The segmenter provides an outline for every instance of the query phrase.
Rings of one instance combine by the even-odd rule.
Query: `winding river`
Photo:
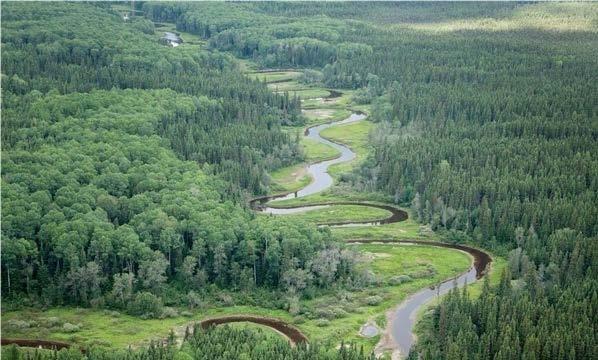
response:
[[[393,360],[406,357],[415,340],[413,332],[417,313],[424,305],[436,297],[447,293],[456,286],[461,286],[467,283],[472,283],[484,275],[492,258],[486,253],[480,250],[466,246],[424,241],[391,241],[364,239],[347,240],[348,243],[368,243],[377,242],[399,244],[414,244],[452,248],[468,253],[473,259],[472,266],[464,273],[452,279],[447,280],[431,288],[425,288],[411,295],[396,308],[387,312],[387,326],[375,350],[377,354],[387,351],[391,351]],[[373,221],[328,223],[325,225],[344,226],[356,226],[361,225],[372,226],[407,220],[407,213],[392,206],[358,202],[334,202],[286,207],[276,207],[268,206],[278,201],[303,197],[318,193],[329,188],[333,185],[333,179],[328,172],[330,166],[354,160],[356,155],[351,149],[344,145],[328,140],[320,135],[321,131],[330,127],[360,121],[367,117],[361,113],[353,113],[347,118],[340,121],[315,126],[307,129],[305,133],[306,137],[334,148],[341,153],[337,158],[316,163],[307,166],[307,172],[312,178],[312,182],[301,190],[291,193],[257,198],[250,201],[250,206],[255,210],[277,215],[297,213],[323,208],[332,205],[357,205],[378,207],[389,211],[392,215],[388,218]]]
[[[492,259],[488,254],[478,249],[462,245],[410,240],[401,241],[364,239],[351,239],[346,242],[355,244],[366,243],[386,243],[398,245],[412,244],[450,248],[468,253],[473,259],[472,266],[463,274],[440,283],[433,287],[423,289],[411,295],[394,309],[387,312],[387,325],[375,349],[376,355],[388,351],[392,352],[392,360],[406,357],[415,341],[413,333],[417,313],[424,305],[440,295],[445,294],[456,286],[472,283],[485,274]],[[341,153],[337,158],[307,165],[307,171],[312,178],[312,182],[297,192],[257,198],[250,201],[250,206],[255,210],[277,215],[303,212],[334,205],[355,205],[375,207],[389,211],[390,217],[373,221],[328,223],[325,225],[342,226],[373,226],[407,220],[407,213],[393,206],[363,202],[333,202],[303,205],[284,208],[267,206],[280,200],[303,197],[318,193],[333,186],[333,179],[328,172],[330,166],[354,160],[357,155],[348,147],[324,138],[320,135],[321,131],[333,126],[361,121],[367,117],[361,113],[354,113],[344,120],[315,126],[307,129],[304,136],[337,149]],[[281,320],[244,314],[205,319],[199,323],[203,327],[233,322],[252,322],[270,327],[287,337],[292,344],[306,342],[307,338],[300,330]],[[13,343],[22,346],[57,348],[70,347],[68,343],[39,340],[11,339],[2,339],[2,345]]]

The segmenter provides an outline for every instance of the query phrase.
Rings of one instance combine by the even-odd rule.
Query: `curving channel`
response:
[[[385,351],[392,351],[392,359],[406,357],[416,340],[413,331],[416,321],[417,313],[422,306],[439,296],[447,293],[456,286],[460,287],[474,282],[486,274],[492,259],[487,253],[478,249],[463,245],[411,240],[404,241],[359,239],[353,239],[346,242],[355,244],[368,243],[409,244],[442,247],[459,250],[470,254],[473,258],[473,264],[466,272],[454,278],[446,280],[432,287],[423,289],[411,295],[396,308],[387,312],[387,327],[375,349],[376,354],[380,354]]]
[[[415,244],[450,248],[466,252],[473,257],[473,264],[466,272],[456,277],[442,282],[431,288],[425,288],[413,294],[399,305],[396,309],[387,312],[387,326],[382,337],[375,350],[379,354],[384,351],[392,351],[393,359],[404,357],[408,354],[415,341],[413,331],[418,310],[424,305],[436,297],[445,294],[455,287],[474,282],[485,274],[492,259],[488,254],[478,249],[462,245],[420,241],[404,241],[361,239],[347,240],[348,243],[378,243]],[[277,215],[297,213],[326,207],[332,205],[358,205],[375,207],[387,210],[391,213],[390,217],[373,221],[328,223],[325,225],[340,226],[372,226],[403,221],[408,217],[407,213],[392,206],[375,204],[364,202],[330,202],[284,207],[273,207],[268,205],[281,200],[303,197],[317,193],[329,188],[333,185],[333,180],[327,169],[332,165],[350,161],[357,155],[348,147],[324,138],[320,135],[320,131],[333,126],[361,121],[367,117],[362,113],[354,113],[349,117],[341,121],[316,126],[306,129],[305,135],[309,138],[337,149],[342,154],[336,158],[312,164],[306,168],[312,178],[312,182],[302,189],[296,192],[256,198],[250,201],[250,207],[255,210]]]

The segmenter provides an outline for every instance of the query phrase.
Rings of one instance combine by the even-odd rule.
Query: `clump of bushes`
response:
[[[66,322],[68,323],[64,323],[62,327],[62,331],[66,333],[74,333],[80,331],[81,325],[82,324],[73,324]]]
[[[149,318],[155,318],[159,317],[162,313],[163,307],[162,300],[158,297],[148,292],[139,292],[135,297],[128,307],[128,312],[132,315],[139,316],[146,319]]]
[[[199,294],[192,290],[187,295],[187,305],[188,305],[190,309],[200,308],[203,304],[202,298],[201,298],[200,294]]]
[[[375,296],[370,296],[365,299],[366,304],[370,306],[373,306],[378,305],[383,301],[382,297],[381,297],[377,295],[373,295]]]
[[[437,271],[436,270],[433,266],[428,264],[425,269],[418,270],[413,272],[409,274],[411,277],[416,279],[423,278],[431,277],[435,275],[436,275]]]
[[[160,319],[170,318],[177,317],[179,314],[177,310],[171,307],[165,307],[162,309],[162,313],[160,315]]]
[[[44,319],[44,323],[45,327],[54,327],[59,326],[63,323],[62,322],[58,317],[49,317]]]
[[[333,319],[336,317],[334,313],[331,309],[327,308],[321,308],[323,309],[318,309],[316,312],[316,317],[319,318],[329,319]]]
[[[293,319],[293,323],[296,324],[301,324],[305,323],[306,320],[305,319],[303,316],[295,316]]]
[[[314,323],[319,327],[326,327],[330,325],[330,321],[326,319],[319,319]]]
[[[397,285],[413,281],[413,278],[408,275],[397,275],[399,276],[394,276],[389,279],[388,281],[389,285]]]
[[[7,323],[9,327],[16,329],[24,329],[34,327],[38,324],[34,321],[29,321],[14,319],[10,319]]]

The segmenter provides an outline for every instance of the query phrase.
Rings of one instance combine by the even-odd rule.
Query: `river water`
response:
[[[294,193],[291,193],[285,196],[275,198],[271,202],[295,198],[304,197],[320,192],[329,188],[333,185],[333,179],[328,172],[329,167],[333,165],[347,162],[352,160],[357,156],[352,150],[345,146],[331,141],[321,137],[320,133],[325,129],[339,125],[353,123],[365,119],[367,115],[359,113],[353,113],[347,118],[340,121],[324,124],[313,127],[307,129],[306,137],[321,143],[331,146],[340,152],[340,156],[334,159],[320,162],[307,166],[307,172],[312,179],[311,183],[302,189]],[[309,207],[300,207],[283,209],[279,208],[265,207],[262,211],[273,214],[289,214],[314,210],[322,206],[311,206]]]
[[[447,280],[432,288],[426,288],[419,291],[409,297],[394,310],[388,313],[387,326],[384,334],[391,339],[382,339],[378,345],[376,350],[390,350],[393,354],[393,359],[406,357],[415,341],[413,333],[417,312],[421,307],[435,298],[448,292],[456,286],[462,286],[466,283],[473,283],[485,273],[487,264],[492,260],[487,254],[478,250],[458,245],[454,246],[440,243],[430,243],[426,245],[454,248],[468,253],[474,257],[474,265],[468,271],[454,279]],[[341,121],[320,125],[307,129],[305,136],[318,142],[331,146],[340,152],[340,156],[334,159],[312,164],[307,167],[307,171],[312,179],[311,183],[299,191],[282,196],[263,198],[261,202],[270,204],[274,202],[288,199],[304,197],[318,193],[329,188],[333,185],[333,179],[328,172],[330,166],[354,160],[356,155],[351,149],[346,146],[338,144],[324,138],[320,135],[321,131],[330,127],[360,121],[366,118],[365,114],[353,113],[347,118]],[[278,215],[298,213],[326,207],[330,205],[308,205],[289,208],[275,208],[264,205],[256,209],[272,214]],[[338,224],[334,226],[372,226],[405,220],[407,218],[407,214],[390,206],[393,216],[381,221],[357,223]],[[361,204],[365,206],[373,206],[366,204]],[[368,239],[363,242],[370,242]]]

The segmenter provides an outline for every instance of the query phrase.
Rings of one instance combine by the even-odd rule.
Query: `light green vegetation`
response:
[[[311,178],[306,171],[306,163],[302,163],[278,169],[274,171],[270,174],[272,182],[270,186],[271,191],[276,192],[286,192],[299,190],[307,185],[311,182]],[[340,154],[336,149],[308,138],[302,138],[301,143],[304,149],[307,163],[309,163],[335,158]]]
[[[405,240],[438,240],[438,236],[426,227],[422,226],[410,218],[401,222],[376,226],[335,227],[331,229],[332,233],[339,239],[354,239]]]
[[[336,90],[342,93],[342,95],[338,97],[330,99],[306,99],[302,101],[302,109],[348,109],[349,107],[353,108],[353,106],[351,98],[354,91],[345,89],[340,89]]]
[[[304,220],[316,223],[329,223],[351,221],[370,221],[383,219],[388,217],[392,214],[385,210],[377,208],[360,206],[358,205],[332,205],[325,208],[317,209],[312,210],[296,214],[290,214],[285,216]]]
[[[299,97],[303,99],[322,98],[329,96],[330,92],[327,90],[319,88],[309,88],[294,90],[283,90],[275,87],[273,90],[279,92],[283,92],[288,91],[290,96],[295,96]],[[281,85],[280,83],[275,85]],[[272,88],[272,86],[269,87]]]
[[[339,156],[340,152],[336,149],[332,147],[309,138],[304,138],[300,141],[304,147],[306,158],[309,163],[311,163],[326,160],[333,159]]]
[[[375,283],[364,290],[323,296],[310,300],[300,300],[298,304],[298,314],[294,316],[287,311],[249,306],[214,306],[194,311],[186,317],[180,316],[164,319],[146,320],[114,312],[90,309],[68,308],[56,308],[46,311],[28,309],[6,313],[2,317],[3,337],[38,338],[66,341],[80,344],[122,347],[132,344],[137,346],[153,340],[167,337],[171,329],[182,327],[195,321],[210,317],[234,314],[250,314],[272,317],[291,322],[307,335],[309,339],[338,342],[355,341],[366,346],[369,351],[378,340],[377,336],[367,340],[358,336],[358,330],[369,319],[380,319],[380,315],[400,302],[411,293],[463,272],[470,266],[471,258],[464,253],[448,249],[411,245],[407,246],[367,244],[350,246],[360,253],[361,267],[372,271]],[[413,281],[391,286],[391,278],[398,275],[410,275]],[[68,333],[61,330],[65,322],[81,326],[78,332]],[[9,322],[16,319],[28,322],[33,326],[16,328]]]
[[[301,163],[294,165],[278,169],[270,174],[271,180],[270,190],[275,193],[282,192],[291,192],[296,191],[306,186],[311,182],[311,178],[307,173],[305,168],[306,164]]]
[[[344,119],[350,116],[351,111],[344,109],[327,109],[316,108],[312,109],[307,109],[303,110],[303,115],[305,115],[308,121],[307,122],[308,125],[314,125],[324,123],[339,121]]]
[[[347,172],[362,161],[366,156],[369,150],[368,139],[370,130],[373,128],[374,124],[368,121],[361,121],[354,123],[335,126],[326,129],[321,132],[321,136],[331,140],[346,145],[357,154],[356,159],[351,162],[344,163],[336,165],[330,167],[329,172],[333,177],[337,177],[340,173]]]
[[[373,203],[378,203],[388,205],[392,199],[389,196],[378,193],[356,192],[351,188],[341,185],[337,185],[325,191],[305,197],[284,200],[278,201],[271,206],[275,207],[285,207],[309,204],[318,204],[331,202],[348,201],[357,201]]]
[[[254,72],[247,75],[250,77],[268,83],[274,82],[285,81],[291,82],[291,80],[297,79],[301,74],[301,72],[293,71],[280,71],[278,72]],[[250,63],[247,61],[242,61],[245,63]],[[257,65],[253,64],[254,68]]]
[[[362,254],[367,267],[372,270],[378,282],[374,288],[327,297],[321,297],[301,304],[309,309],[317,309],[324,314],[335,311],[342,314],[342,309],[348,313],[344,316],[330,320],[328,326],[318,326],[316,321],[307,321],[303,324],[297,325],[311,338],[330,340],[338,343],[342,341],[363,344],[366,350],[372,350],[374,345],[380,340],[378,336],[368,339],[363,338],[358,335],[359,328],[370,319],[380,320],[384,313],[397,305],[410,294],[463,272],[470,266],[471,260],[467,254],[449,249],[409,245],[405,246],[368,244],[369,245],[354,245]],[[390,285],[391,278],[400,275],[409,275],[413,277],[420,273],[426,273],[431,267],[436,274],[398,285]],[[366,301],[376,302],[376,295],[381,298],[376,305],[368,305]]]

